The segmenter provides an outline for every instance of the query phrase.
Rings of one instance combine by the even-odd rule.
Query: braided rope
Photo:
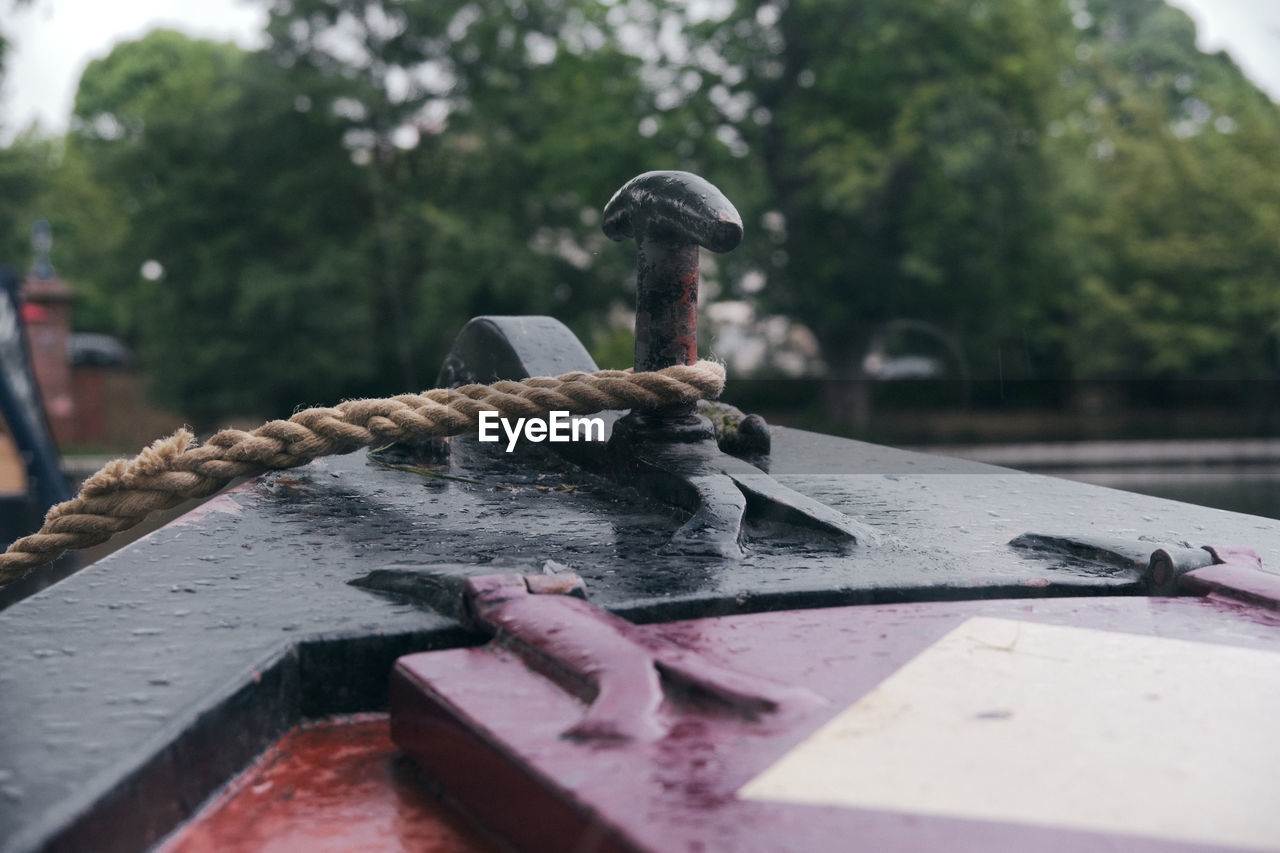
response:
[[[473,385],[381,399],[350,400],[331,408],[308,408],[285,420],[273,420],[251,431],[224,429],[199,446],[187,429],[155,442],[131,460],[113,460],[85,481],[77,497],[51,507],[39,532],[16,540],[0,557],[0,587],[18,579],[31,569],[55,559],[65,551],[93,546],[139,523],[151,512],[175,506],[187,499],[211,496],[236,477],[299,466],[321,456],[345,453],[361,447],[455,435],[478,426],[479,412],[495,411],[504,417],[541,417],[554,410],[582,416],[608,409],[647,408],[718,397],[724,385],[724,367],[701,360],[693,366],[679,365],[648,373],[610,370]]]

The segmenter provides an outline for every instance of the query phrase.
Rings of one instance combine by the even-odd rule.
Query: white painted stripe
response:
[[[740,798],[822,804],[1058,827],[1280,851],[1280,654],[1236,647],[991,618],[972,618],[938,641],[741,789]]]

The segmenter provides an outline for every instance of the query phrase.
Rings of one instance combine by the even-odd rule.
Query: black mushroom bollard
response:
[[[694,364],[697,360],[697,311],[700,246],[722,254],[739,246],[744,232],[739,212],[717,188],[700,176],[680,171],[652,171],[631,179],[615,194],[604,209],[603,230],[613,241],[635,238],[637,245],[637,304],[634,361],[636,371],[651,371],[678,364]],[[664,415],[675,417],[690,415],[695,407],[689,404],[662,409]]]

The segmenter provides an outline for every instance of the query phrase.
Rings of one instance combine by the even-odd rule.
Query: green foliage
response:
[[[871,3],[852,8],[832,0],[740,3],[728,20],[700,29],[702,42],[731,61],[719,75],[725,114],[750,147],[750,160],[767,189],[752,212],[752,224],[771,224],[756,263],[768,274],[767,302],[812,327],[835,374],[859,374],[864,347],[875,329],[896,318],[928,320],[967,343],[971,360],[995,370],[1000,345],[1020,336],[1054,285],[1056,250],[1046,196],[1045,163],[1039,139],[1045,121],[1043,97],[1056,71],[1056,33],[1042,3],[1025,0],[975,4],[948,2]]]
[[[7,148],[0,148],[0,264],[9,264],[20,276],[32,261],[31,224],[40,217],[38,202],[46,191],[56,157],[56,146],[30,132],[18,136]]]
[[[331,399],[336,389],[357,392],[375,371],[375,301],[367,270],[373,265],[364,226],[370,212],[366,180],[341,146],[342,126],[324,111],[299,109],[295,91],[271,58],[158,30],[139,41],[120,45],[106,59],[90,64],[81,81],[65,169],[88,177],[109,200],[100,209],[67,211],[66,225],[84,251],[99,253],[103,262],[81,284],[91,322],[128,336],[153,368],[156,396],[202,420],[233,412],[285,412],[301,401]],[[128,213],[125,228],[98,233],[102,210]],[[159,262],[163,275],[147,279],[141,271],[147,261]]]
[[[1280,319],[1280,245],[1274,238],[1280,215],[1280,110],[1248,81],[1224,53],[1209,57],[1196,50],[1194,25],[1183,13],[1154,0],[1114,0],[1092,4],[1092,21],[1076,36],[1076,62],[1062,88],[1062,116],[1051,125],[1053,155],[1065,171],[1062,228],[1074,246],[1069,330],[1062,344],[1075,376],[1264,376],[1272,368],[1266,349],[1269,332]]]
[[[858,375],[869,340],[905,322],[958,349],[976,376],[1094,377],[1262,374],[1279,319],[1280,113],[1225,57],[1199,54],[1190,20],[1158,0],[873,0],[852,6],[832,0],[740,0],[708,20],[711,6],[666,0],[262,0],[270,12],[268,49],[255,53],[159,30],[86,68],[65,145],[25,137],[0,153],[0,249],[25,260],[29,220],[46,215],[58,236],[55,264],[79,291],[77,324],[126,336],[152,368],[161,400],[207,422],[231,413],[280,414],[299,404],[428,386],[453,335],[474,314],[554,313],[613,365],[626,359],[625,334],[607,319],[629,305],[634,253],[599,234],[599,209],[623,181],[646,169],[689,168],[720,186],[742,211],[749,234],[742,248],[709,267],[722,295],[755,299],[813,329],[834,375]],[[159,279],[141,274],[148,260],[164,268]]]
[[[120,47],[85,71],[77,97],[74,124],[62,173],[66,190],[82,184],[82,203],[61,206],[54,229],[76,236],[67,269],[79,270],[80,325],[124,334],[153,368],[158,398],[205,422],[231,412],[279,413],[301,402],[429,385],[451,339],[468,318],[482,313],[553,313],[589,338],[630,284],[633,252],[610,246],[598,229],[598,210],[623,180],[665,158],[668,166],[692,165],[669,154],[681,142],[674,128],[642,136],[635,116],[655,94],[640,80],[641,62],[603,34],[604,5],[581,3],[514,14],[502,3],[315,1],[273,7],[270,50],[255,54],[161,30]],[[147,262],[159,262],[165,275],[151,280],[140,273]]]
[[[768,274],[764,301],[812,327],[835,375],[856,375],[869,338],[896,319],[923,321],[962,346],[977,375],[1074,377],[1261,375],[1280,315],[1280,245],[1271,236],[1280,217],[1280,110],[1248,82],[1226,56],[1200,54],[1189,18],[1158,0],[1006,0],[992,3],[876,2],[852,7],[829,0],[756,0],[737,3],[731,16],[692,29],[710,79],[702,89],[714,117],[738,132],[749,177],[743,213],[770,238],[749,243],[739,259]]]
[[[588,339],[630,282],[633,253],[609,245],[599,230],[598,211],[624,180],[645,169],[689,165],[671,154],[681,141],[674,128],[645,137],[638,132],[638,117],[651,110],[655,92],[643,85],[641,60],[623,51],[605,22],[607,5],[593,2],[538,4],[420,0],[392,4],[371,0],[310,0],[272,6],[273,55],[316,80],[348,80],[362,88],[342,102],[352,122],[348,139],[365,158],[375,196],[385,289],[403,317],[400,375],[427,381],[462,323],[478,314],[551,313]],[[407,122],[418,130],[404,146],[395,145]]]

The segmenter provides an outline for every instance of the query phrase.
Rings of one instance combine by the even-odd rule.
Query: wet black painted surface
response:
[[[349,585],[370,572],[481,574],[532,570],[549,558],[582,576],[595,603],[646,622],[781,607],[941,598],[1135,593],[1138,573],[1112,563],[1011,549],[1007,541],[1026,531],[1151,540],[1153,549],[1164,543],[1252,545],[1270,570],[1280,565],[1280,522],[789,430],[776,430],[770,470],[781,483],[885,531],[892,541],[873,550],[782,527],[751,527],[742,560],[662,556],[659,551],[687,516],[600,482],[540,448],[508,455],[495,446],[457,439],[445,473],[473,483],[378,467],[359,452],[253,481],[0,615],[0,850],[133,850],[150,844],[298,718],[382,706],[390,663],[402,653],[470,642],[452,620],[401,597]]]

